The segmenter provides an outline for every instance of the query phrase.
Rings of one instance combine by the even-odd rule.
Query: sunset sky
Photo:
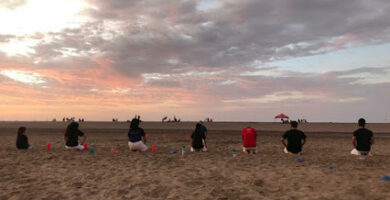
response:
[[[140,114],[144,120],[159,120],[164,116],[171,117],[175,115],[186,121],[211,117],[218,121],[273,121],[273,117],[282,112],[294,119],[305,118],[310,121],[356,122],[359,117],[365,117],[368,122],[390,122],[390,1],[384,0],[190,0],[0,0],[0,120],[49,120],[66,116],[82,117],[88,120],[109,120],[114,117],[123,120],[129,119],[136,114]]]

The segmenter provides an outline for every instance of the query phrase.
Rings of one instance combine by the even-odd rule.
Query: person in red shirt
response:
[[[242,133],[241,133],[243,140],[243,151],[248,153],[256,154],[257,152],[257,148],[256,142],[257,134],[255,129],[248,126],[248,127],[242,129]]]

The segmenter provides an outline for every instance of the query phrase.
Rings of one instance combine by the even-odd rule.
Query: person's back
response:
[[[353,133],[353,134],[356,138],[356,149],[359,151],[370,151],[371,149],[371,139],[373,135],[373,132],[365,128],[360,128]]]
[[[283,144],[285,147],[285,152],[288,153],[297,154],[301,154],[302,150],[302,146],[305,144],[306,140],[306,135],[301,131],[297,129],[298,123],[295,121],[291,121],[291,129],[285,132],[281,140]],[[285,144],[285,140],[287,139],[287,144]]]
[[[243,140],[243,146],[246,147],[254,147],[258,146],[256,144],[257,134],[255,129],[250,127],[247,127],[242,129],[242,133],[241,133]]]
[[[139,128],[137,128],[133,130],[129,130],[128,137],[129,137],[129,141],[134,143],[137,142],[142,141],[142,137],[145,136],[145,133],[143,129],[138,127]]]
[[[191,138],[191,147],[196,151],[204,151],[203,147],[204,148],[206,144],[206,137],[205,132],[202,131],[202,125],[198,123],[196,126],[195,131],[192,133]]]
[[[351,153],[353,154],[362,155],[368,155],[371,150],[371,147],[374,141],[374,135],[372,131],[365,128],[365,119],[362,118],[358,120],[359,128],[355,131],[354,131],[352,139],[352,143],[354,147],[354,148]]]
[[[287,139],[288,144],[287,145],[287,150],[290,152],[294,153],[298,153],[302,151],[302,140],[306,138],[305,134],[301,131],[296,129],[291,129],[287,131],[286,131],[283,137],[283,138]]]
[[[28,139],[26,135],[25,134],[26,129],[25,127],[21,127],[18,129],[17,136],[16,145],[17,149],[28,149],[30,146],[28,142]]]
[[[16,145],[18,149],[28,149],[29,147],[28,140],[27,136],[23,135],[19,137],[17,141],[17,144]]]
[[[81,131],[77,130],[75,131],[69,132],[68,131],[66,135],[67,139],[66,142],[66,146],[71,147],[73,147],[79,145],[78,138],[79,136],[83,136],[83,133]]]
[[[194,132],[193,133],[191,137],[193,140],[192,148],[193,147],[195,149],[203,149],[204,145],[203,146],[203,141],[205,138],[205,136],[203,132],[196,131]]]
[[[76,122],[71,122],[68,126],[64,135],[64,140],[66,141],[65,148],[67,149],[71,149],[84,150],[84,145],[86,141],[86,136],[83,132],[79,130],[79,124]],[[81,145],[78,140],[79,135],[80,137],[84,137],[81,143]]]
[[[247,128],[243,128],[241,133],[243,141],[243,150],[244,152],[256,154],[257,152],[256,146],[257,146],[256,142],[257,136],[256,130],[254,128],[248,127]]]
[[[130,124],[130,128],[128,132],[128,142],[129,150],[134,151],[143,151],[141,152],[147,151],[148,147],[146,145],[146,140],[147,142],[146,135],[143,129],[139,127],[141,120],[140,121],[140,116],[137,117],[133,118],[133,119]]]

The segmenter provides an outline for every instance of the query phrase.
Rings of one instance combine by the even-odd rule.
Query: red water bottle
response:
[[[84,150],[88,150],[88,147],[86,143],[84,145]]]
[[[46,146],[46,150],[50,150],[51,146],[50,148],[50,142],[48,142]]]
[[[156,151],[156,147],[155,144],[153,144],[151,152],[155,152]]]

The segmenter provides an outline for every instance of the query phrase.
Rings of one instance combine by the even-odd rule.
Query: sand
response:
[[[368,127],[374,131],[377,137],[373,152],[374,156],[365,160],[361,160],[349,154],[351,148],[351,132],[356,128],[356,124],[318,123],[309,123],[301,126],[308,136],[308,142],[304,149],[303,162],[297,162],[294,158],[283,153],[280,139],[282,132],[288,129],[288,125],[276,123],[209,123],[209,153],[188,153],[182,158],[179,150],[184,145],[189,146],[187,137],[196,123],[169,123],[145,122],[141,124],[149,135],[148,145],[156,144],[157,152],[136,153],[127,151],[127,130],[129,125],[125,123],[86,122],[81,124],[81,129],[88,135],[87,144],[95,149],[95,155],[87,151],[79,152],[65,150],[62,138],[66,123],[60,122],[0,122],[0,199],[159,199],[304,199],[390,199],[390,181],[379,180],[384,175],[390,176],[390,124],[369,124]],[[241,152],[241,144],[240,129],[248,124],[259,130],[259,155],[247,155]],[[26,126],[29,140],[34,149],[26,151],[16,150],[15,145],[16,128],[21,125]],[[51,142],[51,151],[45,151],[47,141]],[[115,155],[110,152],[112,146],[121,153]],[[237,158],[232,156],[232,149],[238,150]],[[164,134],[168,135],[166,139],[162,139]],[[177,154],[171,153],[178,150]]]

